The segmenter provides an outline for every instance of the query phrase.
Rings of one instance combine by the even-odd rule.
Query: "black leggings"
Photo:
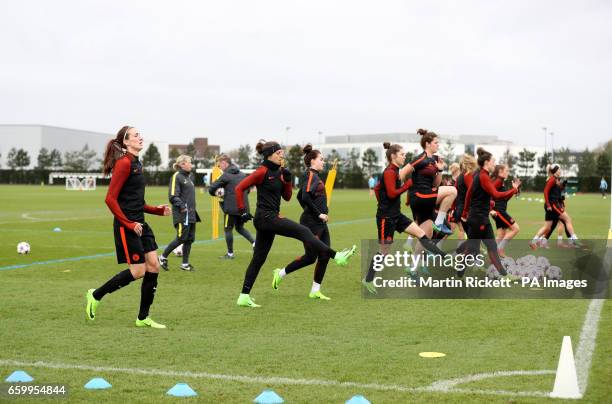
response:
[[[314,282],[321,284],[323,280],[329,260],[329,257],[319,258],[316,251],[312,249],[309,250],[305,248],[304,255],[297,258],[286,266],[285,270],[286,275],[299,269],[310,265],[316,262],[314,277]],[[301,224],[307,226],[313,233],[316,237],[328,246],[331,245],[329,229],[325,223],[324,225],[318,224],[312,224],[301,221]]]
[[[226,220],[224,228],[225,238],[227,246],[228,253],[233,254],[233,229],[235,228],[237,232],[241,235],[252,244],[255,241],[249,231],[244,228],[244,222],[240,216],[230,215],[226,215]]]
[[[468,219],[467,226],[464,227],[468,236],[468,240],[457,248],[457,253],[475,255],[479,253],[481,240],[485,245],[491,262],[501,275],[506,275],[506,271],[500,259],[498,252],[497,245],[492,225],[487,218],[485,223]]]
[[[189,263],[189,260],[192,243],[195,241],[195,237],[196,223],[189,223],[188,225],[178,224],[175,226],[177,230],[177,236],[174,240],[169,243],[162,254],[166,258],[171,254],[173,250],[182,245],[182,260],[183,264]]]
[[[572,236],[571,235],[568,230],[564,220],[560,219],[561,218],[557,218],[552,221],[552,224],[550,229],[545,236],[548,240],[557,226],[559,221],[561,221],[564,227],[566,236],[568,239]]]
[[[303,242],[307,254],[314,254],[319,260],[328,259],[335,256],[336,252],[322,241],[316,238],[310,229],[289,219],[281,217],[276,212],[268,212],[262,213],[256,212],[254,221],[254,225],[257,231],[255,245],[252,259],[247,268],[243,285],[242,293],[248,294],[253,286],[261,267],[262,267],[272,246],[276,234],[283,236],[297,239]]]

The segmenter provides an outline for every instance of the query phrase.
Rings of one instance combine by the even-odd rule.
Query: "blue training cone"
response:
[[[13,383],[22,382],[31,382],[34,380],[29,374],[24,371],[20,370],[16,370],[18,371],[15,371],[5,379],[5,382]]]
[[[350,399],[346,401],[346,404],[371,404],[369,400],[367,400],[364,396],[360,395],[355,395]]]
[[[93,378],[87,383],[83,386],[87,389],[105,389],[110,388],[113,386],[103,378]]]
[[[276,393],[272,390],[264,390],[261,394],[254,399],[254,403],[261,404],[279,404],[284,403],[284,400]]]
[[[167,395],[169,395],[177,397],[188,397],[197,396],[197,394],[188,384],[184,383],[177,383],[176,385],[169,390],[168,389]]]

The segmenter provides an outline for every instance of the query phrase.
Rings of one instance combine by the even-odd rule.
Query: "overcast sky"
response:
[[[224,149],[262,138],[284,140],[287,126],[291,142],[316,141],[320,130],[324,135],[413,131],[421,127],[448,134],[493,134],[522,144],[543,145],[542,125],[555,132],[555,144],[582,148],[588,143],[600,143],[612,138],[612,1],[516,1],[334,1],[330,0],[226,1],[22,1],[4,2],[0,18],[0,123],[37,123],[114,133],[125,123],[138,126],[145,137],[182,143],[196,136],[206,136]]]

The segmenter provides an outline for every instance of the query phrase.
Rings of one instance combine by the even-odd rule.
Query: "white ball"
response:
[[[534,257],[536,256],[530,254],[525,256],[523,261],[523,265],[535,266],[537,262],[537,257]]]
[[[536,262],[538,267],[546,268],[550,266],[550,262],[549,262],[548,258],[547,258],[543,256],[540,256],[538,257]]]
[[[182,245],[180,245],[173,250],[173,254],[180,257],[183,255],[183,250]]]
[[[500,278],[500,275],[494,265],[490,265],[487,270],[486,273],[487,278],[495,280]]]
[[[507,257],[500,258],[502,263],[506,268],[512,265],[516,265],[516,264],[515,260],[511,257],[507,256]]]
[[[545,272],[546,277],[550,279],[555,279],[559,280],[562,276],[562,272],[560,268],[556,266],[550,266]]]
[[[215,195],[218,197],[223,197],[224,195],[224,188],[220,188],[215,191]]]
[[[516,265],[511,265],[507,267],[507,273],[514,276],[521,276],[521,267]]]
[[[19,242],[17,246],[17,253],[22,254],[27,254],[29,253],[31,248],[30,247],[29,243],[25,242]]]

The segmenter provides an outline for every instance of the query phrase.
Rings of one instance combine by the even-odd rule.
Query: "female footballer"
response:
[[[138,156],[143,147],[143,139],[137,128],[125,125],[118,132],[115,138],[108,142],[105,153],[103,171],[105,175],[112,174],[105,201],[114,216],[114,235],[117,260],[119,264],[127,263],[128,268],[118,273],[99,288],[87,290],[86,299],[86,318],[94,321],[99,303],[104,296],[126,286],[134,280],[142,278],[140,308],[135,324],[139,327],[166,328],[166,326],[155,322],[149,316],[149,309],[153,302],[156,289],[159,270],[156,241],[152,230],[145,220],[145,213],[167,216],[172,212],[167,205],[152,206],[145,203],[145,180],[141,163]]]
[[[286,201],[290,200],[292,192],[292,176],[290,171],[280,166],[284,157],[284,152],[279,143],[272,141],[260,141],[256,146],[257,152],[262,155],[264,160],[259,168],[239,183],[235,188],[238,207],[245,221],[251,217],[245,210],[244,192],[252,186],[257,186],[257,202],[254,220],[254,225],[257,231],[253,256],[247,268],[241,293],[237,301],[238,306],[259,307],[250,296],[250,292],[261,268],[265,262],[276,235],[298,239],[303,242],[307,255],[316,255],[318,260],[333,258],[337,265],[347,265],[349,258],[356,252],[356,246],[337,252],[332,249],[322,241],[316,238],[310,229],[280,215],[280,201],[281,197]]]

